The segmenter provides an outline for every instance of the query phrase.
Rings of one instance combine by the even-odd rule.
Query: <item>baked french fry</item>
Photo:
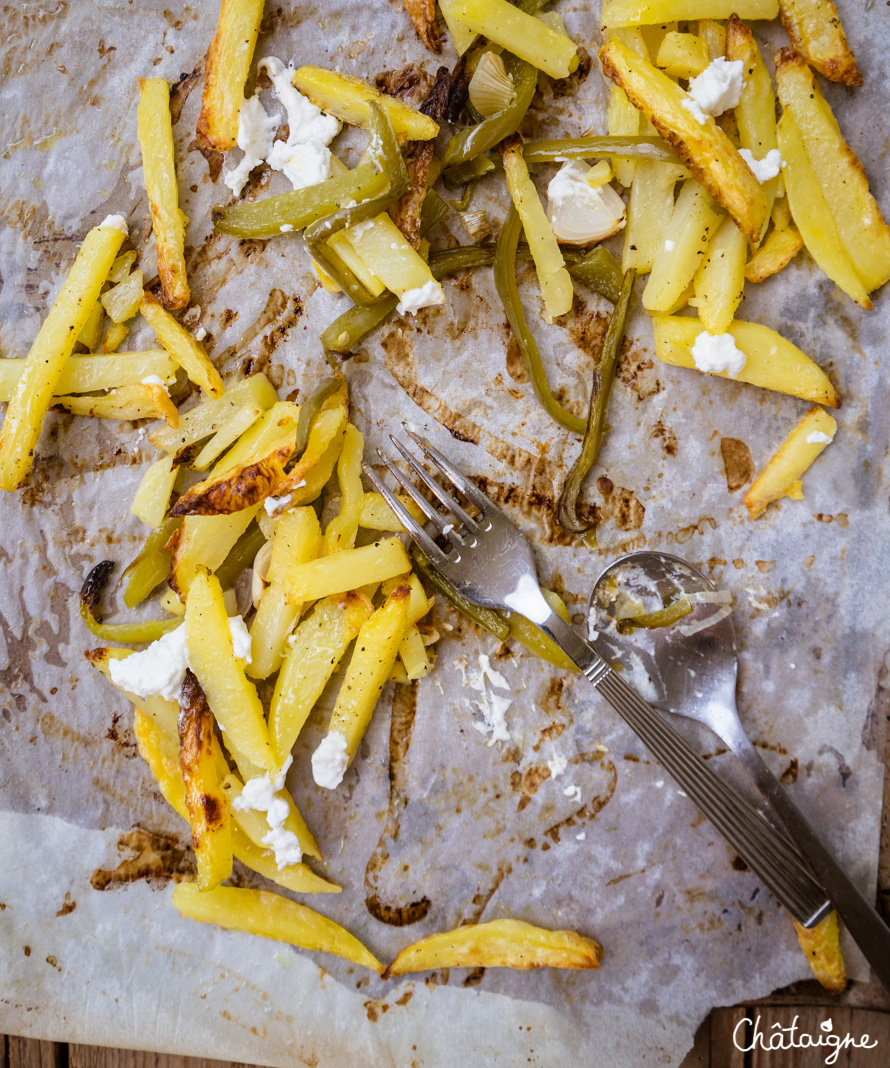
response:
[[[745,267],[745,280],[754,283],[759,283],[782,270],[804,246],[803,238],[795,225],[784,228],[772,227],[764,241],[748,261]]]
[[[379,974],[383,973],[383,967],[357,939],[333,921],[283,896],[246,888],[220,887],[203,893],[194,883],[182,883],[173,888],[172,903],[187,918],[257,935],[309,949],[339,956]]]
[[[734,380],[795,396],[830,407],[839,407],[840,396],[825,373],[806,354],[772,329],[756,323],[734,320],[727,331],[746,357],[746,363]],[[652,319],[655,339],[655,355],[661,362],[681,367],[696,368],[691,349],[696,339],[705,329],[698,319],[680,316],[657,316]],[[723,371],[719,377],[727,377]]]
[[[738,229],[733,220],[727,216],[719,226],[695,275],[694,286],[699,318],[711,334],[726,333],[744,294],[745,268],[748,245],[746,238]]]
[[[837,913],[834,910],[812,929],[805,928],[796,921],[792,919],[801,949],[807,957],[815,976],[822,986],[834,994],[840,994],[845,990],[847,983],[847,976],[845,964],[839,941],[839,929]]]
[[[386,289],[384,282],[372,271],[350,241],[347,230],[340,230],[331,235],[326,242],[340,258],[347,268],[352,271],[371,296],[376,297],[380,296]]]
[[[121,386],[102,394],[61,395],[52,398],[53,407],[63,409],[77,415],[123,420],[164,419],[169,427],[174,428],[178,425],[178,412],[165,388],[154,384],[135,384]]]
[[[204,692],[217,720],[233,743],[256,765],[266,771],[276,770],[277,763],[270,744],[262,706],[253,684],[248,681],[240,662],[236,659],[221,588],[217,579],[204,570],[196,573],[186,602],[185,623],[189,664]]]
[[[157,266],[165,305],[169,310],[187,307],[190,299],[184,253],[185,231],[184,216],[179,207],[179,197],[175,167],[169,85],[164,78],[139,79],[140,99],[137,109],[137,131],[143,162],[145,182],[157,247]]]
[[[401,541],[393,536],[359,548],[345,549],[331,555],[291,567],[287,574],[288,602],[295,603],[317,600],[335,594],[344,593],[370,583],[378,582],[410,571],[410,562]]]
[[[436,137],[439,129],[438,124],[418,110],[395,98],[382,93],[356,77],[312,66],[303,66],[295,72],[292,79],[295,87],[319,107],[348,123],[368,129],[370,121],[369,102],[373,100],[385,107],[397,136],[402,140],[429,140]]]
[[[407,628],[399,649],[399,657],[405,669],[407,681],[414,681],[426,676],[430,670],[430,663],[423,637],[415,624],[410,624]]]
[[[228,515],[258,505],[267,497],[275,493],[285,478],[285,465],[293,453],[296,434],[296,423],[292,422],[290,426],[276,442],[257,451],[235,466],[194,485],[181,496],[170,511],[171,517]]]
[[[384,212],[374,219],[349,228],[344,235],[367,268],[392,292],[402,299],[408,291],[430,287],[435,294],[437,303],[444,303],[445,299],[441,284],[435,280],[427,263],[410,244],[388,214]]]
[[[99,344],[101,338],[104,321],[105,313],[101,300],[97,300],[90,313],[84,326],[78,334],[77,342],[83,345],[91,352],[95,350]],[[64,388],[60,388],[60,392],[65,392]]]
[[[648,161],[639,161],[634,164],[635,169],[628,208],[622,264],[623,272],[632,269],[640,273],[650,272],[659,254],[663,251],[668,229],[675,209],[674,189],[679,177],[689,174],[685,169],[674,165]]]
[[[671,77],[681,79],[687,79],[698,76],[709,64],[710,60],[707,41],[693,34],[673,31],[666,34],[659,48],[655,65]]]
[[[121,245],[128,233],[123,217],[112,217],[88,232],[65,281],[35,339],[21,372],[0,430],[0,489],[10,491],[17,488],[29,472],[44,420],[63,370],[78,337],[88,320]]]
[[[820,407],[812,407],[788,436],[778,450],[752,484],[745,495],[745,503],[751,519],[759,518],[766,510],[770,503],[785,496],[795,499],[803,499],[801,477],[834,438],[837,427],[836,421]]]
[[[222,0],[216,31],[207,53],[205,64],[205,82],[202,98],[202,106],[196,129],[199,140],[208,148],[223,152],[235,147],[237,140],[239,116],[264,7],[263,0]]]
[[[782,23],[794,47],[813,67],[830,80],[852,86],[862,86],[863,78],[847,40],[834,0],[780,0],[780,15]]]
[[[114,325],[121,325],[136,315],[139,309],[143,294],[143,271],[135,270],[118,284],[104,292],[100,298],[100,302]]]
[[[214,572],[223,564],[232,549],[250,525],[261,506],[256,505],[229,515],[205,516],[187,516],[170,537],[164,548],[170,553],[170,567],[168,580],[172,593],[184,604],[198,568],[203,566]]]
[[[167,739],[174,762],[178,762],[178,718],[179,710],[176,704],[159,696],[153,696],[144,699],[139,698],[118,686],[111,678],[109,664],[111,660],[125,659],[134,652],[128,649],[106,647],[89,650],[86,654],[86,659],[117,689],[133,704],[138,713],[148,718]]]
[[[145,292],[140,305],[141,313],[157,335],[162,346],[183,369],[191,380],[212,397],[222,397],[224,390],[222,379],[201,345],[163,306],[151,293]]]
[[[263,415],[263,409],[257,405],[245,404],[235,410],[231,416],[209,440],[190,464],[192,470],[205,471]]]
[[[502,919],[480,924],[469,924],[452,931],[438,933],[422,939],[405,948],[385,971],[384,978],[389,979],[409,973],[444,968],[477,967],[508,967],[516,969],[547,967],[570,969],[585,969],[598,968],[603,958],[603,948],[595,941],[572,931],[544,929],[515,919]]]
[[[696,35],[705,40],[708,50],[709,61],[725,56],[726,44],[726,28],[723,23],[712,18],[699,18],[696,25]]]
[[[151,464],[145,472],[132,502],[130,512],[152,529],[160,528],[166,515],[178,470],[174,465],[172,457],[167,456]]]
[[[338,462],[338,478],[340,489],[340,503],[338,515],[330,521],[325,531],[324,548],[327,554],[354,547],[365,497],[361,479],[364,440],[361,433],[351,423],[345,427],[344,441]]]
[[[411,20],[418,37],[430,50],[437,54],[441,52],[441,41],[438,27],[437,14],[435,0],[403,0],[403,5]]]
[[[185,801],[192,830],[192,839],[198,867],[198,886],[203,890],[208,890],[229,878],[232,871],[232,843],[228,802],[219,779],[213,744],[214,718],[200,685],[192,672],[187,670],[180,697],[179,714],[179,760],[185,791]]]
[[[287,576],[290,568],[316,558],[322,549],[322,538],[317,516],[311,507],[300,507],[287,512],[276,521],[271,546],[271,558],[266,578],[269,584],[262,593],[251,630],[252,647],[251,652],[252,660],[247,669],[249,676],[256,678],[266,678],[281,667],[287,637],[302,608],[299,602],[287,604]]]
[[[344,386],[327,401],[312,423],[305,449],[277,490],[278,496],[290,496],[289,506],[309,503],[315,500],[331,476],[338,459],[348,420],[348,397]]]
[[[160,429],[148,435],[148,439],[157,449],[174,453],[216,433],[231,419],[242,405],[254,405],[268,411],[278,400],[276,391],[264,374],[259,373],[242,380],[227,383],[223,396],[217,399],[205,398],[199,404],[185,412],[180,412],[180,424],[177,430]]]
[[[748,20],[771,20],[777,17],[779,10],[779,0],[607,0],[603,3],[602,24],[611,28],[640,25],[653,25],[673,21],[689,21],[699,19],[727,19],[734,11],[741,18]]]
[[[269,730],[279,762],[283,762],[289,754],[310,712],[337,668],[349,645],[373,611],[370,601],[354,591],[344,595],[323,599],[299,625],[287,645],[284,658],[272,698],[269,715]]]
[[[607,129],[609,134],[620,136],[640,136],[643,119],[636,107],[631,104],[623,90],[616,85],[611,85],[607,114]],[[609,35],[614,37],[648,60],[650,56],[640,28],[609,30]],[[615,175],[620,184],[627,189],[632,185],[635,173],[636,163],[632,160],[614,159],[613,166]]]
[[[239,777],[230,773],[224,780],[223,787],[229,804],[232,809],[232,819],[252,843],[259,848],[265,850],[269,848],[261,841],[269,830],[269,823],[264,812],[251,809],[239,810],[233,806],[243,793],[243,783]],[[288,808],[288,815],[283,825],[284,829],[294,834],[298,840],[302,852],[320,861],[322,857],[315,840],[287,789],[283,788],[275,793],[275,798],[284,802]]]
[[[604,73],[625,91],[630,101],[642,111],[685,163],[693,175],[735,220],[740,230],[752,241],[759,241],[769,216],[769,205],[761,186],[732,143],[710,115],[703,126],[683,103],[692,99],[676,82],[614,38],[601,48],[599,54]]]
[[[839,237],[867,291],[871,293],[890,279],[890,231],[870,190],[867,176],[858,158],[846,142],[837,122],[806,61],[790,48],[784,48],[776,55],[776,82],[784,115],[790,112],[804,146],[806,153],[835,221]]]
[[[373,492],[365,492],[362,500],[359,521],[360,528],[399,533],[405,533],[403,526],[380,493]],[[412,499],[404,495],[397,495],[402,504],[417,521],[422,523],[426,520],[422,512]]]
[[[172,380],[175,375],[177,365],[163,349],[120,354],[79,356],[70,356],[63,368],[55,388],[58,395],[85,393],[122,386],[140,384],[145,377],[156,376],[167,382]],[[23,358],[0,358],[0,402],[11,401],[27,361]]]

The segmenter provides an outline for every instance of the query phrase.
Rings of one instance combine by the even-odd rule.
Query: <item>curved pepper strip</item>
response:
[[[331,378],[323,381],[306,399],[301,406],[297,424],[295,446],[291,458],[288,462],[286,469],[292,468],[305,451],[310,431],[314,422],[326,401],[342,387],[343,383],[341,378]]]
[[[506,621],[497,613],[490,609],[478,606],[468,601],[458,591],[432,564],[416,544],[412,544],[410,552],[415,568],[428,585],[439,593],[463,614],[486,629],[502,642],[506,641],[510,636],[510,628]]]
[[[103,590],[115,565],[112,561],[106,560],[95,566],[89,573],[83,584],[79,594],[81,618],[93,635],[102,640],[130,643],[152,643],[182,623],[180,617],[124,624],[103,624],[96,619],[94,613]]]
[[[623,634],[632,633],[635,628],[655,629],[668,627],[689,615],[693,612],[693,606],[684,595],[660,609],[637,616],[622,618],[616,621],[616,629]]]
[[[602,157],[621,158],[678,164],[682,163],[664,140],[658,137],[648,136],[592,136],[579,138],[543,140],[526,142],[523,147],[523,157],[528,164],[556,163]]]
[[[620,297],[623,278],[621,268],[614,256],[604,246],[598,246],[573,263],[567,258],[566,267],[572,277],[595,291],[613,304],[617,304]]]
[[[577,500],[584,480],[595,462],[606,427],[606,414],[631,302],[635,272],[629,269],[625,274],[619,299],[613,311],[598,365],[594,373],[590,399],[588,418],[580,453],[569,473],[559,498],[557,515],[559,524],[569,532],[584,534],[596,525],[580,518],[577,512]]]
[[[515,208],[512,203],[497,240],[494,264],[495,284],[523,358],[524,363],[538,400],[553,419],[575,434],[583,434],[586,426],[585,420],[564,408],[554,396],[550,388],[537,345],[528,327],[519,296],[515,268],[521,224]]]
[[[233,586],[238,578],[245,569],[251,567],[257,554],[267,540],[257,522],[254,519],[232,548],[225,560],[215,572],[221,586],[224,590]]]

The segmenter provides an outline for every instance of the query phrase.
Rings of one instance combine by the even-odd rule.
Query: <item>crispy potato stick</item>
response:
[[[194,485],[181,496],[170,511],[172,517],[192,515],[210,516],[231,514],[256,505],[275,492],[285,478],[285,466],[293,452],[297,426],[293,425],[276,443],[253,454],[233,468]]]
[[[289,754],[310,712],[337,668],[349,645],[373,611],[370,600],[354,591],[342,596],[329,597],[320,602],[309,616],[301,622],[287,645],[286,653],[273,695],[269,715],[269,730],[279,762],[283,762]]]
[[[99,301],[115,325],[120,325],[132,318],[138,313],[143,294],[143,274],[142,270],[135,270],[120,283],[103,293]]]
[[[105,354],[116,353],[120,346],[129,334],[129,327],[122,323],[112,323],[109,327],[100,347],[100,353]]]
[[[171,554],[164,547],[180,524],[178,520],[165,520],[159,528],[149,534],[138,554],[125,569],[123,576],[127,581],[124,593],[124,603],[131,608],[142,602],[158,585],[166,580],[170,572]]]
[[[287,512],[276,522],[271,545],[271,558],[266,578],[269,584],[262,594],[251,629],[252,647],[251,652],[252,660],[247,669],[249,675],[255,678],[266,678],[281,667],[287,637],[302,608],[300,602],[287,604],[287,576],[291,568],[316,558],[322,549],[322,535],[315,512],[311,507],[300,507]]]
[[[872,304],[855,264],[841,240],[836,222],[810,161],[792,113],[789,109],[782,116],[778,125],[778,136],[780,148],[786,166],[783,172],[787,196],[793,217],[807,250],[825,274],[863,308],[872,309]]]
[[[380,588],[384,597],[389,596],[397,587],[407,585],[410,591],[408,613],[406,620],[406,627],[415,624],[430,611],[433,605],[433,598],[428,598],[420,580],[414,572],[397,576],[382,583]]]
[[[173,464],[173,457],[167,456],[150,465],[143,476],[130,508],[131,513],[152,529],[160,528],[166,515],[178,470]]]
[[[374,100],[386,108],[394,130],[401,140],[430,140],[436,137],[439,129],[438,124],[418,110],[395,98],[382,93],[358,78],[312,66],[303,66],[293,74],[293,85],[318,106],[348,123],[368,129],[370,121],[369,101]]]
[[[622,271],[633,270],[642,273],[651,271],[658,255],[663,252],[668,229],[675,209],[674,190],[677,181],[684,176],[688,179],[688,172],[683,168],[674,165],[650,161],[639,161],[634,164],[635,169],[628,210],[628,216],[622,260]]]
[[[512,137],[501,144],[500,149],[510,194],[521,221],[535,265],[544,303],[544,319],[549,322],[571,310],[574,294],[571,277],[565,267],[565,262],[522,154],[522,143],[520,137]]]
[[[847,144],[832,112],[806,62],[790,48],[780,50],[776,57],[776,76],[778,92],[784,114],[789,112],[799,133],[811,165],[837,225],[838,234],[869,294],[890,279],[890,231],[870,190],[866,174],[857,156]]]
[[[727,136],[709,115],[703,126],[683,104],[691,97],[666,75],[616,40],[610,40],[599,52],[604,73],[624,90],[631,102],[643,112],[689,168],[692,174],[734,219],[742,232],[752,241],[759,241],[769,216],[769,207],[766,196],[757,180]]]
[[[283,801],[288,807],[289,813],[283,827],[297,837],[302,852],[320,861],[322,857],[315,840],[305,823],[289,792],[285,788],[275,794],[275,798]],[[269,830],[269,824],[264,812],[252,809],[238,810],[232,809],[232,819],[253,844],[264,851],[269,848],[261,841]],[[230,806],[240,797],[243,791],[243,783],[239,777],[230,773],[222,784]]]
[[[363,625],[357,637],[355,646],[340,687],[328,729],[328,736],[338,735],[345,739],[346,767],[353,761],[384,686],[396,661],[406,628],[410,598],[410,587],[402,584],[389,594],[385,603]]]
[[[745,268],[748,246],[745,236],[740,232],[732,219],[727,217],[719,226],[706,254],[695,275],[694,286],[699,318],[711,334],[720,334],[727,331],[744,293]]]
[[[291,891],[302,894],[318,894],[341,893],[341,886],[318,875],[305,863],[292,864],[279,871],[273,854],[267,847],[257,846],[244,832],[236,822],[232,829],[234,855],[242,863],[265,878]]]
[[[235,147],[237,141],[239,114],[264,8],[263,0],[221,0],[220,14],[215,34],[209,48],[205,63],[205,83],[202,98],[202,107],[196,129],[199,140],[208,148],[223,152]]]
[[[414,681],[426,676],[430,670],[430,663],[422,636],[416,625],[412,624],[407,629],[399,648],[399,657],[405,669],[406,675],[406,681]]]
[[[122,282],[130,275],[137,257],[137,253],[133,250],[130,250],[117,256],[108,274],[108,282],[116,284]]]
[[[178,412],[164,386],[144,384],[122,386],[100,395],[86,394],[71,396],[57,396],[52,399],[53,407],[67,410],[76,415],[125,420],[164,419],[169,427],[175,428],[178,424]]]
[[[291,567],[287,574],[288,601],[292,603],[311,601],[358,588],[369,583],[379,582],[410,571],[410,562],[401,541],[393,536],[359,548],[346,549],[319,559]]]
[[[221,887],[202,893],[194,883],[182,883],[174,888],[172,903],[187,918],[257,935],[309,949],[339,956],[379,974],[383,973],[383,967],[360,942],[339,925],[306,907],[279,895],[247,888]]]
[[[163,349],[105,355],[71,356],[64,367],[55,388],[58,395],[85,393],[122,386],[139,384],[146,377],[157,376],[169,382],[175,375],[177,365]],[[26,358],[5,358],[0,361],[0,402],[10,401],[26,366]]]
[[[187,516],[173,533],[164,547],[171,553],[168,582],[173,593],[184,603],[199,566],[203,566],[215,572],[225,561],[232,549],[250,525],[261,506],[255,506],[230,515],[208,516]]]
[[[825,373],[802,351],[775,331],[756,323],[734,320],[728,331],[746,357],[746,364],[735,380],[795,396],[830,407],[837,407],[841,404],[839,395]],[[696,367],[691,350],[704,325],[696,319],[678,316],[653,317],[656,357],[664,363],[691,368]]]
[[[745,277],[748,282],[758,283],[782,270],[804,246],[803,239],[797,227],[792,225],[785,229],[773,227],[764,241],[745,266]]]
[[[768,504],[785,496],[795,499],[803,499],[801,477],[834,438],[837,426],[836,421],[820,407],[812,407],[788,436],[746,493],[745,502],[751,519],[757,519],[766,511]]]
[[[221,589],[217,579],[204,570],[195,575],[186,603],[185,622],[189,664],[205,693],[216,718],[234,745],[259,767],[266,771],[276,771],[277,763],[270,744],[262,706],[253,684],[247,680],[241,663],[235,658],[232,639]]]
[[[140,305],[140,311],[157,335],[160,343],[176,362],[181,365],[190,379],[212,397],[218,398],[223,395],[224,387],[219,373],[209,359],[202,345],[163,307],[151,293],[145,292]]]
[[[362,500],[359,521],[359,526],[368,529],[399,533],[405,533],[403,526],[382,496],[375,492],[365,492]],[[413,500],[404,495],[397,495],[400,501],[417,521],[421,523],[425,521],[423,514]]]
[[[84,326],[78,334],[77,341],[91,351],[95,350],[99,343],[101,337],[105,313],[101,300],[97,300],[90,313]],[[61,392],[66,391],[60,387]]]
[[[325,553],[329,554],[354,546],[365,496],[361,480],[364,438],[353,424],[348,424],[345,430],[343,446],[338,461],[338,479],[340,487],[340,505],[338,515],[330,521],[325,532]]]
[[[795,49],[805,57],[813,67],[830,80],[852,86],[862,86],[863,78],[846,38],[834,0],[780,0],[780,16],[784,27]]]
[[[151,433],[147,438],[157,449],[174,453],[212,435],[222,428],[242,405],[256,405],[266,411],[278,402],[277,392],[264,374],[258,373],[248,378],[227,384],[223,396],[217,399],[207,398],[186,412],[180,412],[180,425],[176,432],[166,429],[160,429]]]
[[[805,928],[796,921],[792,920],[800,946],[811,966],[815,976],[823,987],[834,994],[840,994],[845,990],[847,983],[847,976],[845,964],[839,941],[839,928],[837,914],[834,910],[812,929]]]
[[[10,401],[0,432],[0,489],[12,491],[17,488],[28,474],[45,416],[65,365],[72,352],[76,340],[88,320],[119,249],[126,236],[126,226],[121,219],[120,224],[99,225],[88,232],[66,279],[30,350]]]
[[[710,60],[707,41],[692,34],[673,31],[666,34],[660,45],[656,60],[656,66],[673,78],[686,79],[700,75],[709,64]]]
[[[185,218],[180,209],[174,154],[169,84],[162,78],[139,79],[140,99],[137,109],[137,132],[142,156],[146,188],[157,246],[157,266],[162,288],[164,305],[170,310],[187,307],[190,297],[184,256]]]
[[[386,287],[379,277],[371,270],[356,250],[350,241],[346,229],[333,233],[325,242],[341,259],[347,268],[351,270],[358,280],[373,297],[379,296],[385,291]],[[424,144],[428,142],[417,142]]]
[[[440,303],[444,303],[444,293],[440,284],[433,276],[427,263],[411,245],[387,213],[383,212],[369,223],[359,223],[346,231],[345,236],[365,265],[387,288],[401,299],[408,291],[430,285],[441,297]]]
[[[418,38],[432,51],[437,54],[441,53],[441,40],[438,25],[435,0],[403,0],[403,5],[411,20]]]
[[[572,931],[544,929],[515,919],[503,919],[460,927],[455,930],[427,936],[402,950],[383,975],[387,979],[408,973],[442,968],[479,967],[508,967],[518,969],[549,967],[569,969],[585,969],[598,968],[603,957],[602,947],[595,941]]]
[[[450,17],[553,77],[559,79],[568,77],[578,66],[577,46],[565,35],[554,31],[540,20],[503,0],[449,0],[445,3],[440,1],[440,6],[447,7]]]
[[[187,670],[180,697],[178,726],[179,736],[179,759],[198,870],[198,886],[203,890],[208,890],[224,881],[231,875],[233,854],[228,802],[219,778],[213,750],[214,718],[202,689],[191,671]]]
[[[190,464],[192,470],[205,471],[239,438],[263,415],[263,410],[259,405],[247,404],[237,408],[226,422],[210,439]]]
[[[620,136],[640,136],[644,120],[637,108],[631,104],[623,90],[616,85],[611,85],[607,115],[607,129],[609,134]],[[649,59],[649,53],[640,28],[629,29],[609,30],[609,35],[615,37],[642,57]],[[636,163],[632,160],[615,159],[612,164],[615,175],[620,184],[626,188],[632,185],[635,173]]]
[[[664,234],[664,241],[655,258],[642,298],[643,305],[650,313],[665,312],[673,309],[692,281],[708,250],[721,224],[722,216],[707,191],[694,178],[688,178],[683,186]]]
[[[662,24],[672,20],[687,21],[698,19],[727,19],[734,11],[741,18],[748,20],[774,20],[779,12],[779,0],[607,0],[603,4],[602,23],[611,29],[626,26]]]

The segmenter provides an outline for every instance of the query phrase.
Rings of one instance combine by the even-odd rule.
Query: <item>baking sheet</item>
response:
[[[28,487],[0,500],[2,679],[0,710],[0,1030],[45,1037],[273,1064],[451,1064],[463,1056],[507,1064],[589,1062],[593,1039],[605,1065],[678,1064],[710,1007],[756,998],[809,973],[786,916],[585,682],[552,671],[438,608],[444,636],[433,676],[385,695],[354,768],[333,797],[312,785],[308,757],[325,728],[330,693],[300,740],[289,782],[343,893],[311,900],[387,960],[412,940],[463,921],[508,915],[595,935],[607,953],[597,973],[440,972],[386,985],[333,959],[183,921],[169,905],[170,881],[192,871],[184,825],[165,807],[135,751],[128,708],[81,657],[94,642],[76,617],[75,592],[98,559],[130,560],[145,531],[124,511],[153,452],[139,429],[51,415]],[[489,271],[447,285],[449,306],[386,325],[346,367],[357,418],[372,453],[401,418],[410,420],[483,484],[536,543],[542,575],[579,617],[596,572],[618,553],[645,546],[684,554],[734,593],[741,652],[740,709],[751,736],[863,888],[874,891],[882,781],[882,726],[868,712],[890,641],[885,605],[887,563],[885,298],[866,316],[800,256],[780,277],[748,290],[739,316],[777,327],[830,371],[844,398],[837,440],[806,477],[804,502],[785,502],[752,524],[724,476],[721,440],[744,442],[759,468],[806,409],[802,402],[654,363],[647,317],[636,309],[610,411],[611,425],[590,497],[601,513],[600,549],[581,547],[557,530],[553,501],[576,446],[537,409],[499,311]],[[317,286],[298,236],[238,245],[210,231],[207,211],[228,192],[192,144],[203,54],[215,27],[216,8],[24,3],[8,15],[0,125],[0,350],[23,356],[86,229],[110,211],[124,211],[149,278],[154,254],[135,135],[136,76],[186,77],[174,95],[182,114],[175,127],[193,296],[188,322],[202,325],[223,371],[266,369],[283,393],[308,388],[325,373],[317,335],[343,305]],[[377,1],[372,10],[334,3],[268,11],[257,53],[364,75],[435,73],[436,60],[417,44],[400,4]],[[842,11],[868,84],[856,91],[827,91],[886,208],[881,61],[882,35],[849,3]],[[525,270],[521,290],[558,391],[582,398],[609,308],[584,291],[569,326],[544,328],[533,276]],[[529,131],[558,135],[602,128],[606,93],[595,64],[573,95],[538,99]],[[477,654],[486,653],[511,686],[507,741],[485,744]],[[599,10],[571,2],[560,5],[570,32],[593,53]],[[280,176],[258,175],[249,196],[279,190]],[[435,243],[467,242],[456,219]],[[570,760],[560,778],[546,773],[554,752]],[[848,944],[851,975],[865,977],[865,964]],[[492,188],[493,221],[500,221],[505,195]],[[151,341],[134,330],[129,348]]]

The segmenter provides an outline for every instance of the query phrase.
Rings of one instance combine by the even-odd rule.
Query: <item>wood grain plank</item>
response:
[[[103,1047],[71,1044],[68,1048],[68,1068],[251,1068],[242,1062],[219,1061],[215,1060],[133,1050],[114,1049]]]
[[[710,1014],[699,1027],[696,1033],[693,1047],[684,1059],[679,1068],[710,1068],[711,1063],[710,1048],[711,1035],[710,1030]]]
[[[877,1045],[869,1049],[857,1049],[851,1052],[849,1064],[851,1068],[886,1068],[890,1060],[890,1014],[863,1010],[853,1010],[851,1032],[858,1040],[862,1040],[864,1036],[868,1036],[870,1042],[877,1042]]]
[[[0,1035],[0,1068],[8,1068],[8,1038],[4,1035]]]
[[[55,1043],[13,1036],[9,1036],[7,1042],[7,1052],[8,1068],[62,1068],[64,1061],[63,1047]]]
[[[722,1008],[713,1010],[710,1020],[710,1064],[715,1068],[746,1068],[744,1054],[734,1045],[733,1036],[740,1020],[751,1016],[750,1010],[743,1006],[739,1006],[732,1008]],[[740,1037],[747,1032],[742,1027],[739,1032]],[[775,1064],[771,1068],[778,1068]]]

